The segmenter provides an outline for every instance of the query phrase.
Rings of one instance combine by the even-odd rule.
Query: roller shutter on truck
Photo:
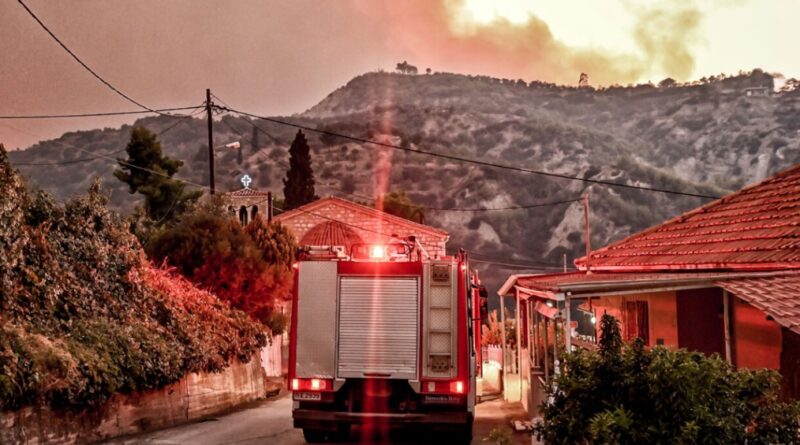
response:
[[[337,360],[337,378],[362,378],[366,377],[416,380],[418,368],[420,285],[418,277],[371,277],[341,276],[339,282]]]

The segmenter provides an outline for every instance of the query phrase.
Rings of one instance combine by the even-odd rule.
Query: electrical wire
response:
[[[527,209],[559,205],[577,202],[582,198],[574,198],[574,199],[544,203],[504,207],[500,208],[442,208],[423,206],[427,210],[437,211],[442,212],[446,211],[461,212],[482,212],[501,211]],[[318,183],[318,186],[332,190],[341,194],[359,199],[364,199],[375,203],[375,198],[347,192],[328,184]],[[261,132],[274,139],[271,135],[251,121],[245,120],[252,125],[257,131]],[[245,137],[229,123],[227,121],[223,121],[231,130],[243,137]],[[216,96],[212,95],[214,97],[227,106],[227,104]],[[275,161],[285,167],[289,166],[280,161]]]
[[[53,162],[29,162],[13,163],[14,166],[49,166],[68,165],[78,163],[91,161],[99,159],[125,151],[128,147],[123,147],[123,148],[110,152],[83,158],[65,161]],[[184,121],[184,119],[190,118],[200,112],[204,111],[204,109],[200,107],[194,107],[200,110],[191,114],[183,116],[168,116],[180,119],[175,122],[175,123],[156,133],[156,136],[159,137],[171,130]],[[62,141],[54,140],[57,144],[66,145]],[[78,148],[69,144],[67,146]]]
[[[526,168],[473,159],[427,150],[402,146],[338,133],[311,127],[307,125],[299,124],[245,112],[228,107],[217,107],[223,110],[281,125],[335,137],[355,142],[374,145],[387,148],[455,161],[499,169],[583,182],[644,191],[709,199],[718,199],[718,196],[693,193],[653,187],[649,187],[581,177]]]
[[[121,97],[145,110],[159,114],[166,115],[170,115],[147,106],[135,100],[121,91],[103,78],[83,61],[58,38],[43,22],[22,0],[18,0],[18,2],[27,12],[50,36],[54,40],[78,63],[98,80]]]
[[[172,111],[196,110],[199,106],[194,106],[192,107],[184,107],[157,109],[152,111],[148,110],[130,111],[106,112],[84,113],[68,114],[46,115],[0,115],[0,120],[12,120],[35,119],[50,119],[73,118],[96,117],[125,115],[146,114],[156,112],[160,112],[165,116],[177,118],[182,118],[187,116],[181,115],[163,114],[163,112]]]

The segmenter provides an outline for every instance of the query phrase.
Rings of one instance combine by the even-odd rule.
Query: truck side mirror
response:
[[[488,319],[488,293],[485,286],[478,286],[479,306],[479,311],[481,321]]]

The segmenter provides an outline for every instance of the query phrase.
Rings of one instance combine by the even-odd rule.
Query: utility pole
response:
[[[589,194],[588,189],[583,198],[584,213],[585,225],[585,233],[586,255],[586,268],[587,274],[591,274],[590,263],[591,244],[590,233],[589,206]]]
[[[209,179],[210,183],[210,194],[215,195],[215,173],[214,169],[215,165],[213,138],[213,129],[212,106],[210,89],[206,89],[206,107],[207,115],[208,137],[209,163],[209,171],[210,175]]]
[[[268,224],[272,221],[273,217],[273,196],[271,191],[268,191],[268,195],[267,202],[268,200],[267,219]]]

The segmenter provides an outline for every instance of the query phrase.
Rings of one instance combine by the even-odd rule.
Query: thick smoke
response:
[[[703,14],[694,3],[679,0],[665,4],[647,3],[645,7],[625,3],[636,21],[631,36],[641,53],[627,54],[608,49],[570,47],[557,39],[544,21],[535,16],[529,16],[527,21],[521,24],[499,18],[487,24],[466,21],[463,16],[463,0],[410,0],[380,4],[363,2],[358,5],[372,18],[386,24],[390,46],[423,65],[428,61],[434,61],[442,69],[450,71],[481,73],[502,77],[535,79],[574,84],[581,72],[590,73],[592,83],[601,85],[622,84],[646,80],[656,76],[666,76],[685,81],[693,74],[695,63],[690,46],[697,41]]]

